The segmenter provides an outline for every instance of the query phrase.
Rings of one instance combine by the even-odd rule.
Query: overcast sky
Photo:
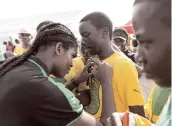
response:
[[[78,23],[78,21],[83,15],[92,11],[102,11],[109,15],[109,16],[113,22],[114,25],[123,25],[128,22],[131,18],[131,16],[133,0],[85,0],[85,2],[82,0],[0,0],[0,33],[4,31],[4,29],[7,30],[9,29],[9,33],[11,31],[13,26],[10,25],[12,25],[11,23],[7,29],[7,27],[4,23],[10,19],[10,22],[15,22],[17,21],[21,23],[18,27],[22,26],[22,20],[15,20],[18,18],[23,19],[28,17],[31,16],[42,14],[50,14],[56,12],[58,12],[82,10],[83,12],[76,17],[75,18],[74,25],[71,27],[77,27],[76,23]],[[29,25],[25,27],[31,27],[32,24],[28,24]],[[36,17],[39,18],[39,17],[40,16]],[[27,24],[23,24],[26,25],[28,25]]]

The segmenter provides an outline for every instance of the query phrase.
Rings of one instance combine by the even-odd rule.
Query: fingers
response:
[[[91,58],[91,60],[99,66],[100,66],[101,62],[98,58]]]
[[[124,115],[124,113],[112,113],[111,119],[113,126],[122,126],[122,119]]]
[[[112,118],[109,118],[105,121],[104,125],[107,126],[113,126],[111,119]]]
[[[93,62],[89,62],[85,67],[85,70],[87,70],[92,66],[95,64]]]

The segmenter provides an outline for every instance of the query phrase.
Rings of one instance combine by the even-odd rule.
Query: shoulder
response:
[[[116,52],[110,57],[113,65],[115,66],[122,67],[126,66],[127,68],[127,66],[130,67],[134,67],[135,65],[131,60],[131,59],[127,57],[124,53],[120,52]]]
[[[23,47],[20,45],[16,45],[15,47],[16,49],[21,48]]]
[[[24,66],[17,67],[8,73],[2,78],[0,78],[0,84],[1,82],[5,83],[0,85],[0,90],[5,87],[4,86],[8,87],[6,94],[9,94],[3,97],[6,99],[5,97],[9,97],[13,100],[15,99],[21,102],[18,104],[22,105],[27,106],[28,109],[34,108],[38,108],[33,111],[34,115],[34,118],[42,118],[41,122],[43,122],[48,125],[49,124],[61,124],[65,125],[70,122],[71,122],[77,118],[82,114],[83,108],[79,101],[74,95],[74,94],[67,89],[65,87],[62,83],[58,83],[53,80],[52,78],[43,76],[39,69],[36,68],[31,64],[26,63],[22,65]],[[48,118],[48,116],[54,117],[53,118],[53,119]],[[3,91],[0,91],[0,95],[2,95]],[[41,110],[41,113],[39,113],[39,110]],[[47,119],[46,117],[42,115],[46,115]],[[9,81],[6,80],[11,80]]]

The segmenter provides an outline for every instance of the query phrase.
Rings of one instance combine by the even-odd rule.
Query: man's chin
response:
[[[155,78],[154,80],[157,85],[164,88],[171,88],[171,82],[163,81],[165,80]]]

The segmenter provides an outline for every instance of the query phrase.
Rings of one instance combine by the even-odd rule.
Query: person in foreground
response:
[[[141,88],[140,87],[138,80],[138,73],[134,63],[130,60],[127,56],[120,52],[115,50],[112,44],[113,29],[113,25],[110,19],[107,15],[102,12],[93,12],[84,16],[80,21],[80,23],[79,30],[83,40],[83,44],[85,44],[86,48],[90,49],[92,53],[96,54],[99,58],[99,59],[108,63],[112,66],[113,70],[112,83],[114,95],[114,101],[116,106],[117,112],[123,112],[128,111],[139,114],[140,115],[144,117],[145,115],[143,105],[144,105],[144,101]],[[97,113],[97,117],[101,115],[101,106],[103,106],[101,103],[101,97],[100,100],[100,108]],[[88,80],[80,79],[79,77],[74,80],[75,83],[78,82],[78,78],[83,81],[83,82]],[[97,88],[98,90],[99,96],[101,96],[102,91]],[[86,76],[85,79],[87,79]]]
[[[102,126],[105,121],[112,113],[116,111],[115,106],[113,101],[112,80],[111,82],[112,74],[112,69],[106,62],[101,62],[97,59],[92,59],[95,68],[92,73],[101,83],[105,94],[103,98],[103,103],[102,114],[99,122],[92,116],[83,111],[83,107],[80,103],[78,99],[61,83],[56,82],[48,75],[52,74],[58,77],[62,78],[69,71],[72,64],[72,60],[77,50],[77,43],[75,38],[72,32],[65,26],[61,24],[57,23],[51,23],[39,30],[39,31],[32,45],[27,52],[22,55],[13,58],[0,65],[0,126],[64,126],[68,125],[77,126]]]
[[[146,116],[148,117],[151,122],[155,123],[157,122],[162,111],[164,107],[168,100],[168,98],[171,93],[171,88],[167,88],[161,87],[157,85],[154,83],[153,82],[153,86],[147,101],[145,105],[144,106]]]
[[[152,78],[155,82],[155,83],[161,87],[167,88],[171,88],[171,1],[169,0],[145,0],[143,1],[139,0],[135,0],[133,12],[133,25],[139,44],[138,52],[136,60],[137,59],[141,59],[139,60],[143,63],[144,71],[145,72],[147,77]],[[164,108],[161,113],[159,120],[157,121],[155,125],[158,126],[170,126],[172,121],[171,115],[172,113],[171,105],[172,106],[171,99],[172,101],[171,94]],[[147,119],[141,117],[135,114],[130,113],[129,116],[129,121],[130,125],[128,126],[149,126],[154,125]],[[113,117],[109,119],[109,123],[113,123],[113,125],[122,126],[121,118],[123,118],[126,113],[113,113]]]

